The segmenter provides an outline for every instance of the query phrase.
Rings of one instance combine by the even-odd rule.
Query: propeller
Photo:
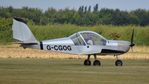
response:
[[[134,41],[134,27],[133,29],[131,38],[131,42],[130,46],[133,52],[133,46],[135,46]]]

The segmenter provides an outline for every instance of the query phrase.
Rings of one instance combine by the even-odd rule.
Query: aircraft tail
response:
[[[38,42],[32,33],[24,20],[20,18],[14,18],[13,21],[12,29],[13,31],[13,38],[19,41],[21,45],[22,44],[37,44]]]

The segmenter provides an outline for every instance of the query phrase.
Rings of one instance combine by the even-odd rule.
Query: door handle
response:
[[[86,47],[89,48],[89,46]]]

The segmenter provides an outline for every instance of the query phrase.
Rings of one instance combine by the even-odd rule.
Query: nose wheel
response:
[[[123,64],[122,60],[116,60],[115,62],[115,66],[122,66]]]
[[[120,60],[119,61],[118,56],[116,56],[117,60],[115,62],[115,66],[123,66],[123,64],[122,60]]]
[[[95,59],[93,63],[94,66],[100,66],[101,65],[100,61],[96,59],[96,55],[94,55],[94,59]],[[89,66],[91,65],[90,56],[89,54],[88,57],[84,62],[84,65]]]

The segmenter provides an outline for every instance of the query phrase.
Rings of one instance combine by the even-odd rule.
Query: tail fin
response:
[[[33,43],[38,43],[38,42],[32,33],[24,20],[19,18],[14,18],[13,21],[12,29],[13,31],[13,38],[19,41],[23,44],[33,44],[31,43],[35,44]]]

